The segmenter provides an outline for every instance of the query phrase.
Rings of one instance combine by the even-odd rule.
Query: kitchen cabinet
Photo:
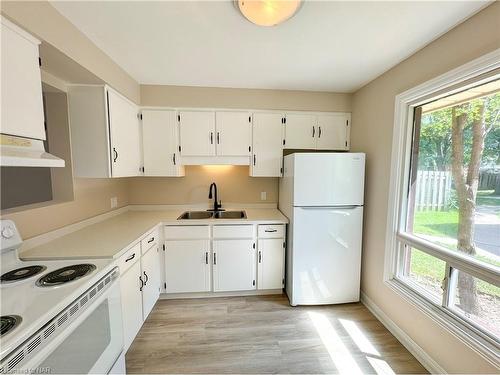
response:
[[[330,113],[328,114],[321,114],[317,116],[317,124],[318,128],[317,135],[317,144],[316,149],[321,150],[349,150],[350,144],[349,138],[350,134],[350,113]]]
[[[102,178],[115,177],[128,177],[142,175],[142,144],[140,126],[138,115],[138,107],[133,103],[108,86],[82,86],[76,85],[69,87],[68,92],[69,113],[71,128],[71,139],[73,162],[73,170],[76,177]]]
[[[214,292],[235,291],[243,291],[256,289],[256,257],[255,244],[252,239],[226,239],[222,240],[213,240],[213,266],[214,288]]]
[[[200,111],[181,111],[178,113],[178,117],[180,133],[181,156],[213,156],[216,154],[215,145],[215,111]]]
[[[142,279],[143,283],[142,290],[142,311],[143,319],[145,320],[151,311],[159,297],[160,291],[160,284],[159,251],[158,246],[153,246],[141,257]]]
[[[316,131],[317,133],[316,116],[313,114],[291,114],[287,113],[285,117],[285,143],[284,148],[289,149],[316,149]]]
[[[138,258],[139,255],[136,254],[137,259],[126,272],[121,274],[120,283],[121,293],[122,313],[124,333],[124,351],[126,351],[129,347],[142,326],[143,320],[141,281],[141,264]]]
[[[42,140],[46,139],[43,108],[41,76],[39,62],[39,52],[38,48],[40,41],[6,19],[1,16],[1,44],[2,48],[1,59],[1,132],[5,134]]]
[[[182,240],[165,240],[165,267],[166,293],[206,292],[210,291],[210,241],[207,239],[186,239]]]
[[[281,289],[284,285],[284,268],[285,254],[284,239],[270,238],[258,240],[258,289]]]
[[[244,111],[216,111],[216,152],[217,156],[244,156],[249,157],[251,149],[251,113]]]
[[[142,110],[141,116],[142,120],[143,155],[144,159],[144,176],[184,176],[185,172],[184,167],[180,165],[178,127],[176,110]]]
[[[350,121],[350,113],[332,113],[310,114],[305,114],[287,113],[285,117],[285,144],[284,148],[289,149],[338,150],[348,150],[350,145],[349,143],[350,129],[349,125]]]
[[[258,112],[253,114],[253,135],[252,158],[251,162],[250,175],[254,177],[280,177],[282,174],[282,150],[284,138],[283,137],[284,118],[282,114],[273,112]]]

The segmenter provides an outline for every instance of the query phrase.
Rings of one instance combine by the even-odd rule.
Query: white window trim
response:
[[[465,344],[495,366],[500,367],[500,360],[497,349],[487,340],[482,338],[482,333],[462,320],[458,319],[435,304],[424,298],[417,292],[395,278],[399,262],[397,258],[399,242],[398,237],[403,239],[407,242],[415,241],[415,238],[407,238],[399,230],[405,219],[406,201],[406,193],[408,189],[408,174],[410,166],[412,134],[412,128],[409,124],[413,117],[413,108],[433,99],[449,95],[455,90],[462,91],[468,84],[477,85],[479,81],[470,82],[484,74],[500,68],[500,48],[494,51],[396,96],[394,117],[390,183],[388,199],[388,208],[386,234],[386,244],[384,264],[384,281],[389,287],[431,318],[435,322],[448,330]],[[458,266],[465,271],[469,271],[476,276],[476,268],[473,268],[475,261],[456,252],[452,252],[443,248],[438,249],[442,259],[442,254],[447,254],[447,261]],[[492,267],[480,274],[481,278],[488,281],[498,277],[498,270]],[[433,250],[440,247],[422,239],[418,244],[432,254]]]

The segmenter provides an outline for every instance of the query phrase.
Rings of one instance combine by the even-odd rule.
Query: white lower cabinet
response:
[[[259,239],[258,244],[258,289],[281,289],[284,285],[284,269],[285,255],[284,238],[270,238],[268,239]]]
[[[174,293],[205,292],[210,291],[210,241],[204,239],[186,240],[169,240],[165,241],[165,267],[166,293]]]
[[[125,271],[125,273],[121,275],[120,283],[124,334],[124,351],[128,350],[131,344],[141,327],[143,322],[141,279],[141,265],[140,261],[135,261],[135,263]]]
[[[213,240],[213,266],[214,288],[215,292],[252,290],[256,288],[256,254],[254,241],[250,239],[227,239],[223,240]]]
[[[145,320],[151,311],[159,297],[160,291],[160,269],[158,246],[154,246],[141,256],[142,276],[143,283],[142,292],[142,307],[143,319]]]

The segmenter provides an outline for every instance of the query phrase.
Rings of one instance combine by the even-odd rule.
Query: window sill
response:
[[[447,330],[456,337],[468,347],[476,352],[495,367],[500,367],[500,363],[499,346],[486,336],[472,326],[449,313],[440,306],[431,302],[409,287],[397,279],[391,278],[385,282],[391,289],[426,315],[439,325]]]

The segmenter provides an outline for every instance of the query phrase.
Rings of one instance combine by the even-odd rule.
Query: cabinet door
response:
[[[283,245],[284,239],[262,239],[258,241],[258,289],[283,289],[284,273],[285,250]]]
[[[42,100],[41,78],[39,64],[38,41],[2,17],[1,24],[1,101],[1,133],[37,139],[46,139]]]
[[[254,113],[253,118],[253,140],[251,168],[251,176],[258,177],[281,177],[282,159],[283,133],[283,116],[278,113]]]
[[[110,135],[110,141],[111,151],[110,149],[112,177],[127,177],[140,175],[141,161],[141,151],[140,128],[137,106],[112,90],[108,89],[107,94]]]
[[[141,268],[140,261],[136,261],[134,265],[129,268],[125,273],[121,275],[120,282],[124,335],[124,352],[128,349],[141,327],[143,322],[142,301],[141,282],[139,278],[141,275]]]
[[[211,111],[179,111],[180,125],[180,134],[181,156],[215,156],[215,112]]]
[[[223,112],[216,112],[216,147],[218,156],[250,156],[251,138],[251,117],[250,113],[241,111],[237,112],[221,111]]]
[[[151,311],[159,297],[160,289],[160,277],[159,258],[158,247],[156,246],[148,250],[141,258],[142,276],[144,283],[142,294],[142,301],[143,319],[145,320]]]
[[[321,114],[317,116],[318,131],[317,136],[317,149],[322,150],[349,150],[348,129],[348,124],[350,121],[350,114],[344,113],[339,113],[333,114]]]
[[[181,241],[166,241],[165,259],[166,279],[166,293],[206,292],[210,291],[210,240],[183,240]]]
[[[144,164],[144,174],[147,176],[184,176],[184,167],[179,164],[178,145],[179,147],[177,126],[178,128],[176,112],[171,110],[142,110],[142,117],[143,146]]]
[[[214,291],[218,292],[227,291],[236,291],[256,289],[256,251],[253,247],[253,240],[238,239],[236,240],[213,240],[213,265]]]
[[[317,116],[310,114],[287,114],[285,120],[285,143],[284,148],[289,149],[316,149],[316,134],[318,130],[317,126],[315,122]]]

